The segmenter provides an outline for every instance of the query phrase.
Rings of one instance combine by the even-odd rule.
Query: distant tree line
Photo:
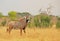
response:
[[[29,15],[30,17],[30,23],[28,23],[28,27],[33,27],[46,28],[51,27],[53,24],[53,20],[51,23],[52,17],[54,17],[53,15],[49,15],[45,12],[46,13],[41,12],[39,15],[33,16],[28,12],[24,12],[20,13],[22,12],[11,11],[9,13],[8,11],[8,16],[4,16],[0,11],[0,20],[3,20],[1,21],[0,22],[0,24],[4,25],[2,26],[6,25],[8,19],[11,19],[9,20],[14,21],[24,16]],[[60,17],[55,16],[57,18],[56,27],[59,28],[60,28]],[[4,20],[4,18],[5,18],[5,19]]]

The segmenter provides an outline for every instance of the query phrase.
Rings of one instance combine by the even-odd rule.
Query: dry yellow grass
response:
[[[0,28],[0,41],[60,41],[60,30],[59,29],[55,29],[49,28],[51,29],[48,28],[44,29],[40,28],[42,29],[37,28],[33,29],[34,28],[27,28],[26,30],[26,34],[23,33],[23,35],[21,37],[20,34],[19,30],[12,30],[12,31],[10,35],[6,32],[6,28],[4,27],[2,28]]]

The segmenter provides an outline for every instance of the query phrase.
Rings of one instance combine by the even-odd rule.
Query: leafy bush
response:
[[[48,16],[43,16],[45,15],[41,16],[40,20],[41,18],[41,26],[44,27],[48,27],[50,24],[50,20],[52,19]]]
[[[59,28],[60,28],[60,22],[59,20],[56,24],[56,27]]]
[[[40,23],[38,18],[36,16],[34,19],[34,23],[36,27],[40,27]]]
[[[15,11],[12,11],[8,12],[8,15],[11,20],[15,20],[16,16],[16,12]]]
[[[1,26],[5,26],[6,22],[5,20],[4,21],[3,20],[1,24],[3,25]]]
[[[57,17],[57,19],[56,28],[60,28],[60,17]]]

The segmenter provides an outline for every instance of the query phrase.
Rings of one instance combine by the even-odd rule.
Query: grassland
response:
[[[28,28],[26,29],[26,33],[24,35],[24,32],[22,36],[20,36],[20,34],[19,30],[12,30],[11,34],[10,35],[6,32],[6,28],[8,27],[1,27],[0,30],[0,41],[60,41],[60,29],[50,28]]]

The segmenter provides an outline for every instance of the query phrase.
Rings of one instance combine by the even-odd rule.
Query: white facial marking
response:
[[[26,19],[25,15],[24,18]]]

